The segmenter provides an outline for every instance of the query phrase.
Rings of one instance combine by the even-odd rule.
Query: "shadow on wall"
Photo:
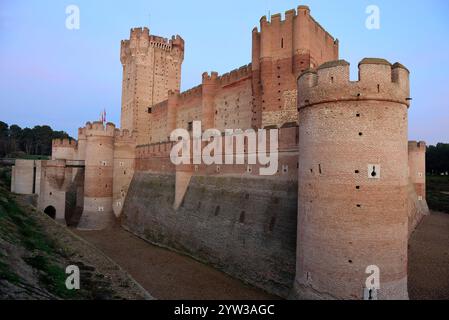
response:
[[[191,180],[178,210],[173,208],[175,197],[175,175],[135,172],[124,207],[122,218],[122,226],[138,236],[151,242],[194,257],[198,260],[211,265],[231,275],[282,297],[288,297],[295,275],[297,210],[297,183],[293,181],[279,181],[275,179],[247,178],[232,176],[206,176],[194,175]]]

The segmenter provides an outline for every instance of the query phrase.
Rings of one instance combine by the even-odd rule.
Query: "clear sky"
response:
[[[149,26],[151,34],[169,37],[173,34],[180,34],[186,42],[185,58],[182,71],[182,91],[201,83],[201,72],[213,70],[224,73],[251,61],[251,29],[258,24],[261,16],[285,11],[301,4],[309,5],[313,16],[323,27],[340,40],[340,57],[351,63],[354,80],[357,63],[364,57],[382,57],[394,62],[399,61],[411,69],[412,106],[410,110],[409,135],[410,140],[425,140],[430,143],[449,142],[449,0],[410,1],[396,0],[312,0],[308,1],[290,0],[230,0],[226,1],[198,0],[133,0],[121,1],[99,0],[0,0],[0,120],[8,123],[29,126],[48,124],[57,130],[64,130],[76,138],[77,128],[89,121],[98,120],[101,109],[106,108],[109,120],[119,125],[121,93],[121,65],[119,60],[120,40],[128,38],[130,27]],[[80,30],[66,29],[66,7],[73,4],[80,8]],[[367,18],[366,7],[374,4],[380,8],[380,29],[370,30],[364,26]]]

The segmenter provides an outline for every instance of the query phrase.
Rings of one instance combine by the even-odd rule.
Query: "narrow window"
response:
[[[270,223],[269,227],[269,231],[271,232],[275,229],[274,228],[276,222],[276,218],[274,217],[272,217]]]
[[[245,221],[245,211],[242,211],[240,215],[239,221],[240,223],[244,223]]]
[[[284,46],[284,40],[282,37],[281,42],[281,48],[285,47]]]

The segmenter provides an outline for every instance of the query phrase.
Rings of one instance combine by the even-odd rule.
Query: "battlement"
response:
[[[131,131],[127,129],[115,129],[114,133],[115,143],[120,142],[135,143],[137,136],[136,132],[135,131]]]
[[[188,90],[181,93],[180,95],[180,99],[183,100],[195,97],[201,97],[202,95],[202,85],[198,85],[198,86],[192,88]]]
[[[185,43],[184,40],[181,36],[177,35],[172,37],[170,41],[172,47],[179,47],[183,52],[184,50]]]
[[[285,19],[282,19],[282,14],[278,13],[271,15],[269,22],[267,16],[263,16],[260,20],[260,31],[264,28],[277,27],[287,22],[291,22],[297,18],[301,18],[306,17],[310,19],[314,24],[316,28],[315,29],[320,31],[327,37],[333,41],[335,45],[338,45],[338,40],[336,39],[319,24],[310,14],[310,7],[303,5],[297,6],[297,10],[292,9],[285,11],[284,15]],[[253,33],[258,32],[257,28],[253,28]]]
[[[168,93],[168,97],[179,96],[180,92],[179,90],[169,90]]]
[[[426,152],[426,142],[422,141],[409,141],[408,144],[408,148],[409,152],[412,151],[417,151]]]
[[[115,124],[109,122],[105,125],[100,121],[96,121],[92,123],[91,122],[87,122],[85,128],[84,128],[86,136],[108,136],[112,137],[115,135],[115,131],[116,129]]]
[[[53,139],[52,142],[52,147],[55,148],[71,148],[76,149],[77,147],[77,141],[73,139],[69,139],[63,138],[65,139]]]
[[[214,71],[213,71],[209,74],[208,72],[204,72],[202,75],[202,82],[203,84],[212,83],[216,82],[218,79],[218,73]]]
[[[308,15],[310,14],[310,10],[308,6],[300,5],[302,6],[298,6],[297,10],[293,9],[287,10],[284,14],[285,18],[283,21],[282,17],[282,13],[277,13],[270,16],[270,21],[268,21],[267,16],[265,16],[261,17],[260,22],[261,26],[264,25],[280,24],[286,21],[290,21],[292,20],[299,15],[303,14],[304,15]]]
[[[403,65],[396,63],[392,65],[387,61],[383,59],[371,58],[365,58],[358,64],[359,76],[358,81],[350,81],[350,64],[343,60],[331,61],[323,64],[315,70],[308,70],[301,74],[298,79],[298,108],[310,106],[321,103],[340,101],[352,101],[375,100],[395,102],[410,106],[409,72]]]
[[[178,35],[174,36],[170,39],[154,35],[150,35],[150,31],[147,27],[141,28],[132,28],[130,32],[130,36],[129,40],[121,40],[121,60],[122,64],[125,64],[128,57],[138,54],[146,54],[149,47],[157,48],[166,51],[171,52],[172,48],[175,46],[183,52],[184,48],[184,40]]]
[[[135,38],[137,38],[143,36],[148,36],[150,33],[149,28],[145,27],[137,27],[135,28],[131,28],[130,33],[130,39]]]
[[[78,128],[78,140],[85,140],[86,138],[86,131],[85,127],[80,127],[82,128]]]
[[[233,70],[220,76],[218,79],[219,80],[221,85],[224,86],[229,84],[251,76],[252,76],[252,64],[249,64]]]

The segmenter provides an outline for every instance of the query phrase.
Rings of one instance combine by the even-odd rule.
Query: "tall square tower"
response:
[[[149,28],[134,28],[131,31],[129,40],[125,40],[121,42],[121,62],[123,66],[122,96],[121,115],[121,128],[137,132],[137,145],[150,143],[150,128],[152,124],[152,106],[167,99],[169,90],[175,90],[179,91],[181,78],[181,67],[184,56],[184,40],[179,36],[173,36],[170,40],[150,34]]]

